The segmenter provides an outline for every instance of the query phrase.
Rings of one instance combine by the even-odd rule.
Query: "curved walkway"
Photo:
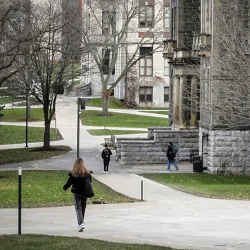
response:
[[[88,205],[86,215],[86,228],[83,233],[78,233],[75,228],[76,220],[73,206],[66,207],[50,208],[23,209],[22,222],[22,233],[28,233],[82,237],[99,239],[119,242],[144,243],[167,246],[184,249],[230,249],[245,250],[250,249],[250,201],[237,201],[202,198],[183,193],[149,180],[144,179],[144,202],[125,204]],[[81,129],[81,153],[87,164],[94,172],[94,177],[119,192],[131,197],[140,199],[140,190],[141,177],[134,173],[151,172],[165,172],[165,164],[160,165],[136,166],[121,166],[113,160],[111,164],[110,174],[102,175],[102,164],[100,153],[102,149],[100,145],[103,141],[103,137],[91,136],[86,132],[84,125]],[[61,97],[58,101],[58,108],[57,113],[58,127],[64,138],[63,144],[71,145],[73,151],[61,157],[22,164],[24,168],[47,169],[71,169],[76,153],[76,106],[74,98]],[[17,234],[17,209],[0,209],[0,234]],[[181,172],[192,172],[192,166],[188,163],[181,163],[180,168]],[[9,164],[1,167],[8,169],[15,169],[19,164]]]

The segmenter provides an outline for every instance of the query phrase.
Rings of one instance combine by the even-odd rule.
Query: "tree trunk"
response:
[[[43,148],[46,150],[49,150],[50,148],[50,122],[48,121],[45,122],[44,138],[44,144]]]
[[[45,125],[44,136],[44,143],[43,147],[45,150],[49,150],[50,148],[50,125],[51,121],[49,115],[49,109],[48,105],[45,104],[43,108],[44,116]]]
[[[103,115],[107,116],[108,114],[108,106],[109,94],[107,93],[108,94],[103,94],[102,103],[103,111]]]

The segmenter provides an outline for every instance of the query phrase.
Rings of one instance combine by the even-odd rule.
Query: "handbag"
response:
[[[91,181],[89,177],[87,177],[85,181],[84,194],[86,197],[90,198],[94,196],[95,195],[94,192]]]

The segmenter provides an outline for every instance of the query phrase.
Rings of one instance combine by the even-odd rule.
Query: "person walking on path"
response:
[[[72,187],[71,192],[73,193],[75,210],[76,212],[77,220],[78,224],[77,229],[81,233],[85,227],[84,220],[85,211],[86,207],[87,197],[84,193],[85,185],[87,178],[89,178],[91,182],[92,180],[91,175],[91,171],[87,169],[82,158],[77,158],[71,171],[68,175],[69,175],[69,177],[67,183],[62,188],[66,191],[71,185]]]
[[[109,167],[110,157],[112,154],[111,150],[109,149],[107,144],[105,144],[105,148],[102,152],[102,156],[104,164],[104,171],[102,172],[107,173],[108,173]]]
[[[173,164],[177,172],[179,168],[178,166],[175,158],[176,156],[176,154],[178,150],[176,146],[172,144],[174,143],[170,142],[167,150],[168,166],[167,170],[170,171],[170,165]]]

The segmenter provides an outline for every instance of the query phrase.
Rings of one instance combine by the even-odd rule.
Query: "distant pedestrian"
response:
[[[84,220],[85,211],[86,207],[87,197],[84,193],[85,185],[87,178],[89,178],[91,182],[92,180],[91,175],[91,171],[87,169],[82,158],[77,158],[72,169],[69,174],[69,178],[67,182],[62,188],[66,191],[71,185],[72,187],[71,191],[73,194],[74,199],[74,203],[77,219],[78,224],[77,228],[79,232],[82,232],[85,227]]]
[[[178,150],[177,146],[176,146],[172,144],[174,143],[170,142],[167,150],[168,166],[167,170],[170,171],[170,164],[173,164],[176,170],[177,172],[179,168],[178,166],[175,158],[178,151]]]
[[[112,154],[111,150],[109,149],[107,144],[105,144],[105,148],[102,152],[102,156],[104,165],[104,171],[102,172],[107,173],[108,173],[109,167],[110,157]]]

